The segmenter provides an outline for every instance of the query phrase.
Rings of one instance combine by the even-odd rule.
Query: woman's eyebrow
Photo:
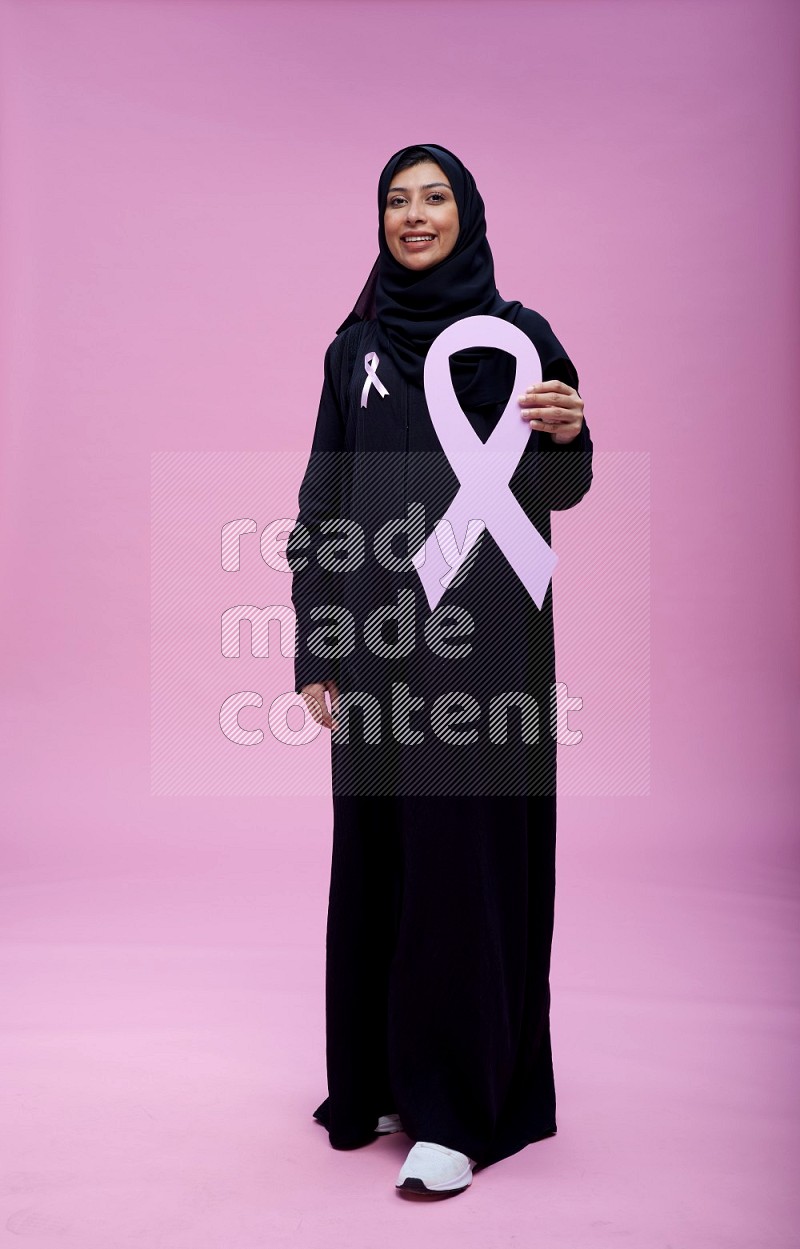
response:
[[[424,190],[436,187],[446,187],[447,189],[451,189],[448,183],[441,182],[434,182],[427,184],[423,184],[422,189]],[[408,188],[396,186],[389,189],[388,194],[396,192],[407,192]]]

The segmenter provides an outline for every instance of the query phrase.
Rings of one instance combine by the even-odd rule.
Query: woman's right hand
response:
[[[306,703],[312,716],[317,722],[330,729],[338,729],[338,722],[331,717],[336,714],[339,690],[335,681],[327,680],[323,682],[309,684],[303,687],[300,692]],[[325,699],[325,691],[329,692],[331,704],[331,711],[329,712]]]

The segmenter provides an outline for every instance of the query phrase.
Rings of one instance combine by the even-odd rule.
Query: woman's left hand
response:
[[[551,380],[532,385],[518,401],[522,407],[521,415],[529,424],[531,429],[550,434],[554,442],[561,444],[571,442],[580,432],[584,417],[584,403],[575,389],[558,380]]]

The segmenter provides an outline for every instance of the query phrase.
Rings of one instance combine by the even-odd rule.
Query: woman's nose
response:
[[[411,222],[417,222],[425,219],[424,209],[424,205],[420,204],[419,205],[411,203],[409,206],[407,213],[407,219]]]

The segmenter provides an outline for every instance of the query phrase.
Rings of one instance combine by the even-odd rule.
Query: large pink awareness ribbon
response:
[[[537,606],[541,608],[558,557],[534,526],[508,486],[530,436],[530,426],[522,419],[517,397],[530,385],[541,382],[541,363],[534,344],[519,328],[501,318],[483,315],[464,318],[448,326],[433,342],[424,361],[424,388],[428,410],[440,443],[460,485],[448,509],[413,558],[432,612],[486,526]],[[498,348],[516,357],[516,374],[509,401],[486,443],[482,442],[464,413],[454,392],[449,363],[451,354],[477,346]]]

